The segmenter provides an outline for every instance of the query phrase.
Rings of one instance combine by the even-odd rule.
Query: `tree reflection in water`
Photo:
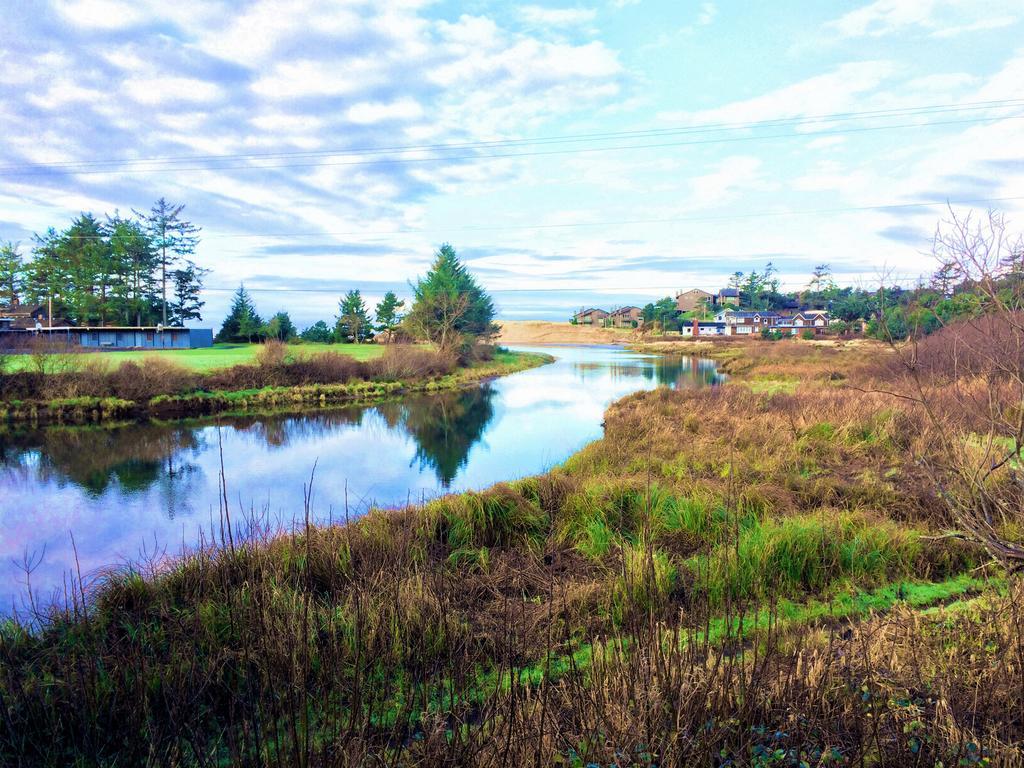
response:
[[[190,475],[203,473],[192,459],[216,447],[208,445],[211,421],[171,424],[144,423],[107,427],[50,428],[0,433],[0,465],[26,477],[32,474],[37,480],[76,484],[92,497],[99,497],[114,485],[123,493],[137,493],[162,484],[169,514],[189,503]],[[310,441],[336,433],[339,427],[365,427],[368,419],[377,418],[384,429],[403,432],[411,438],[416,449],[410,465],[433,473],[442,487],[448,489],[467,462],[472,447],[480,441],[494,415],[495,388],[489,382],[478,387],[409,398],[372,407],[354,407],[297,415],[258,415],[220,419],[219,424],[254,437],[271,449],[282,449],[294,442]],[[637,355],[611,361],[572,363],[572,369],[584,387],[590,379],[641,379],[678,389],[706,386],[721,380],[713,361],[687,357],[654,357]],[[369,431],[367,443],[374,441]]]
[[[573,364],[573,370],[582,382],[586,382],[589,377],[602,378],[610,376],[615,379],[630,379],[641,378],[676,390],[701,387],[720,383],[722,376],[717,370],[717,365],[713,360],[696,357],[670,356],[638,357],[618,362],[582,362]]]
[[[99,497],[115,484],[122,493],[138,493],[163,482],[169,493],[180,498],[172,486],[183,484],[191,473],[201,471],[188,458],[210,448],[205,437],[210,423],[167,426],[153,422],[109,427],[48,428],[0,434],[0,465],[24,475],[31,472],[36,480],[75,484],[92,497]],[[486,384],[476,388],[413,398],[370,408],[349,408],[297,416],[258,416],[223,419],[223,426],[257,437],[270,448],[284,448],[294,441],[308,440],[334,433],[338,427],[362,425],[369,413],[377,412],[388,429],[405,431],[415,442],[414,464],[432,471],[446,489],[466,463],[471,447],[480,439],[494,414],[492,385]]]
[[[430,468],[446,490],[466,463],[471,449],[481,438],[494,416],[493,398],[494,390],[489,382],[478,387],[421,398],[402,404],[401,425],[416,443],[416,452],[413,461],[422,469]]]

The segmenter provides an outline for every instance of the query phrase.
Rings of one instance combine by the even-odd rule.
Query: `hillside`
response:
[[[501,344],[604,344],[627,343],[635,340],[641,336],[635,329],[625,329],[607,328],[573,325],[567,322],[533,321],[501,321],[499,325],[501,329],[498,340]]]

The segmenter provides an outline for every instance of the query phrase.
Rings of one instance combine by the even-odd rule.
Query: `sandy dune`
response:
[[[574,326],[567,322],[531,321],[504,321],[499,323],[501,331],[498,337],[499,343],[510,344],[541,344],[545,343],[598,344],[625,344],[640,339],[641,335],[634,329],[595,328],[588,326]]]

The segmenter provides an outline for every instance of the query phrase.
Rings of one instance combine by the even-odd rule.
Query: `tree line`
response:
[[[364,343],[379,335],[389,341],[397,333],[403,318],[401,311],[406,304],[392,291],[388,291],[377,305],[372,319],[359,288],[350,290],[340,299],[338,313],[330,325],[324,320],[317,321],[300,332],[291,319],[288,311],[280,310],[266,320],[260,315],[250,294],[242,283],[234,294],[228,314],[214,340],[220,342],[251,342],[275,339],[282,341],[299,340],[322,343]]]
[[[266,320],[259,314],[248,291],[241,285],[234,295],[229,312],[215,339],[221,342],[250,342],[271,339],[331,343],[364,343],[376,337],[389,342],[398,336],[429,341],[444,351],[461,354],[478,341],[492,337],[498,330],[493,322],[495,312],[492,300],[460,261],[454,248],[446,243],[435,253],[432,265],[426,275],[411,284],[412,304],[405,313],[406,302],[389,290],[377,304],[371,317],[360,289],[350,289],[339,301],[338,312],[331,324],[321,319],[299,332],[286,311],[279,311]]]
[[[17,243],[0,241],[0,308],[53,303],[53,315],[79,325],[180,325],[201,317],[203,279],[208,272],[190,260],[199,242],[200,228],[183,217],[184,204],[174,204],[161,197],[149,210],[122,217],[119,211],[99,217],[83,212],[61,231],[53,227],[35,236],[27,255]]]

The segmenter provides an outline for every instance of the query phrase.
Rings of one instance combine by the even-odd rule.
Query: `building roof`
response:
[[[740,293],[739,289],[729,288],[724,288],[719,291],[719,297],[739,297]]]
[[[710,297],[715,295],[711,293],[702,289],[696,288],[690,288],[692,289],[681,290],[676,293],[677,298],[682,295],[694,293],[702,294]]]
[[[626,314],[632,311],[641,311],[640,307],[632,306],[628,306],[624,307],[621,307],[609,313],[613,316],[621,314]]]
[[[587,308],[589,309],[582,310],[576,313],[576,316],[580,316],[596,312],[602,312],[608,315],[607,311],[599,308]]]
[[[739,311],[729,309],[731,310],[726,310],[721,314],[728,314],[734,317],[745,318],[752,318],[756,316],[763,317],[779,317],[778,312],[766,310],[764,311]]]

